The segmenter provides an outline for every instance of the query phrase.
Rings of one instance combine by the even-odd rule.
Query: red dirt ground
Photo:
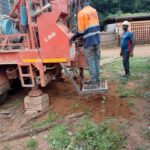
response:
[[[73,113],[78,112],[85,111],[83,112],[91,113],[93,117],[94,122],[98,123],[99,122],[107,118],[113,117],[120,118],[130,118],[132,115],[132,113],[126,102],[116,96],[116,92],[115,85],[111,84],[109,86],[109,93],[107,94],[93,96],[87,97],[82,97],[77,95],[76,92],[73,92],[73,89],[69,82],[68,84],[66,81],[66,83],[52,83],[55,88],[54,90],[49,88],[46,88],[50,90],[46,91],[51,97],[50,96],[51,107],[52,107],[54,111],[63,116]]]
[[[45,87],[44,92],[48,93],[50,97],[50,105],[51,109],[63,117],[77,112],[84,112],[92,115],[93,121],[97,123],[98,123],[105,119],[113,117],[114,118],[122,118],[129,119],[132,115],[132,113],[127,103],[118,97],[117,96],[115,86],[114,84],[110,84],[109,87],[109,92],[108,94],[104,94],[92,95],[88,97],[82,96],[77,95],[76,91],[73,90],[72,85],[68,82],[66,81],[65,83],[53,82],[46,88]],[[1,106],[1,111],[6,110],[10,111],[12,113],[12,117],[8,118],[6,118],[1,115],[0,116],[0,131],[1,133],[14,131],[18,130],[20,128],[20,124],[25,118],[26,120],[26,115],[24,114],[23,97],[27,94],[27,90],[22,90],[24,91],[21,91],[17,94],[11,97],[8,97],[9,101],[5,104]],[[44,116],[40,118],[37,120],[40,121],[44,120],[46,116]]]
[[[98,123],[105,119],[113,117],[114,118],[123,118],[131,123],[128,133],[126,150],[134,150],[136,145],[140,144],[141,145],[148,142],[141,138],[140,131],[141,127],[146,127],[150,124],[147,125],[148,120],[144,118],[144,113],[149,114],[145,110],[145,106],[149,106],[149,103],[145,100],[140,98],[135,102],[135,110],[128,106],[127,102],[117,96],[116,88],[116,84],[110,82],[108,86],[109,88],[109,94],[99,94],[95,96],[91,95],[90,97],[84,97],[78,96],[76,92],[73,89],[70,83],[66,81],[65,83],[52,82],[49,86],[44,89],[44,92],[49,94],[50,98],[50,107],[61,116],[65,116],[74,113],[83,111],[84,112],[92,114],[94,122]],[[19,129],[19,125],[26,117],[24,114],[24,110],[23,101],[24,97],[27,93],[26,89],[20,91],[16,94],[8,97],[8,101],[4,105],[0,106],[0,112],[7,110],[13,113],[11,118],[5,117],[0,113],[0,134],[7,132],[14,132]],[[150,46],[142,47],[139,46],[135,48],[135,56],[150,56]],[[27,150],[22,148],[26,143],[28,138],[11,141],[10,145],[15,148],[11,150]],[[114,48],[114,50],[108,50],[102,51],[102,57],[109,57],[119,55],[119,48]],[[42,133],[36,136],[39,144],[39,150],[43,149],[43,146],[47,150],[44,146],[48,146],[43,139],[46,133]],[[128,84],[128,88],[135,89],[135,84],[131,82]],[[0,142],[0,150],[2,150],[3,144],[9,144],[9,142],[2,144]],[[38,119],[37,121],[42,120],[46,117],[46,115]]]

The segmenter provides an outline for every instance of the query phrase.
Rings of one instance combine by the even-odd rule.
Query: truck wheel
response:
[[[7,97],[8,92],[6,92],[0,95],[0,105],[4,103]]]

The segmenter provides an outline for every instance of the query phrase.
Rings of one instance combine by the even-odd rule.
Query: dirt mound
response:
[[[118,118],[119,117],[126,118],[130,118],[132,115],[132,113],[126,102],[116,96],[117,95],[116,92],[115,85],[111,84],[109,86],[109,93],[107,94],[92,95],[88,97],[80,96],[77,95],[70,84],[70,83],[65,82],[67,83],[53,83],[47,88],[46,92],[49,93],[50,98],[50,102],[52,107],[54,111],[63,116],[70,114],[70,113],[79,112],[84,111],[82,112],[90,113],[93,117],[94,122],[99,122],[107,118],[114,117]],[[53,90],[52,88],[53,86]]]

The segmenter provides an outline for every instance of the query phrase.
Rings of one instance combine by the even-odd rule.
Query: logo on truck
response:
[[[47,42],[54,38],[56,36],[56,32],[53,32],[50,34],[45,38],[44,37],[45,42]]]

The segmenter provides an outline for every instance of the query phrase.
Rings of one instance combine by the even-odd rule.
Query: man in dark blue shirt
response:
[[[128,21],[124,21],[123,24],[123,31],[124,31],[121,38],[121,52],[120,54],[123,58],[123,64],[125,72],[125,73],[124,77],[128,78],[130,75],[130,69],[129,58],[132,57],[133,57],[134,41],[134,36],[133,32],[130,32],[128,31],[129,23]]]

